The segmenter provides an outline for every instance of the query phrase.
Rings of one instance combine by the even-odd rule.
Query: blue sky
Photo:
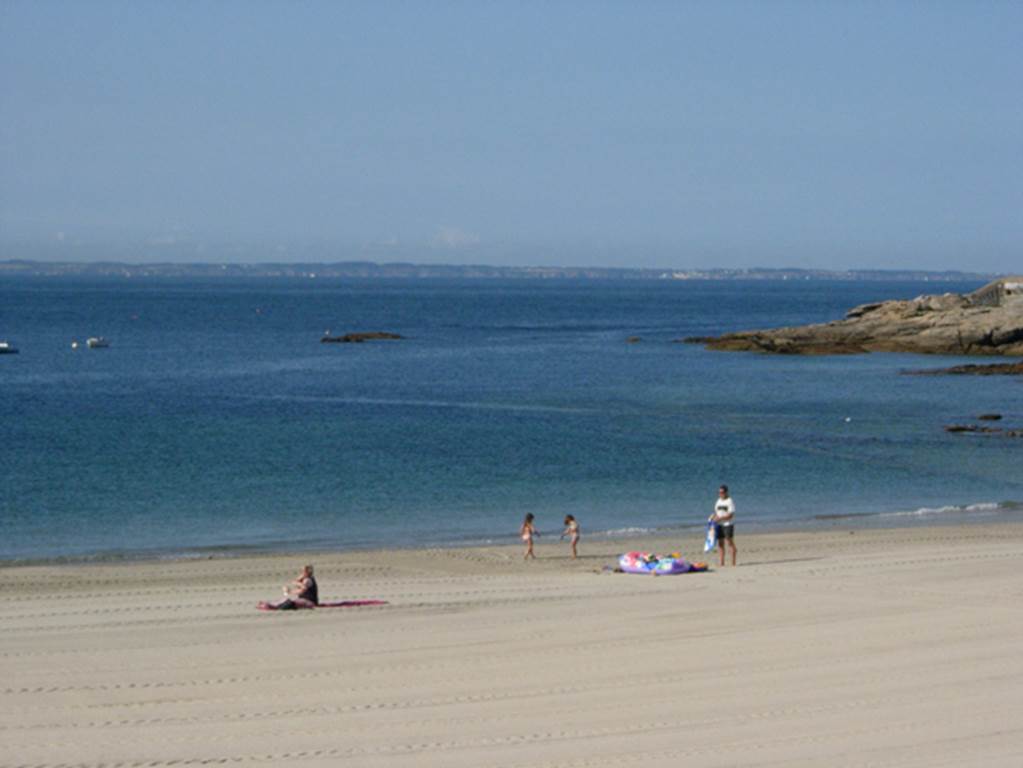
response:
[[[455,263],[710,267],[774,266],[951,269],[1003,272],[1023,270],[1023,3],[1005,2],[285,2],[61,2],[0,0],[0,259],[41,254],[95,259],[115,245],[144,260],[170,255],[179,260],[371,259]]]

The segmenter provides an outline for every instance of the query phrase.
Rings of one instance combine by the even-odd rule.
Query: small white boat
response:
[[[110,346],[109,341],[102,337],[89,337],[86,343],[89,348],[107,348]]]
[[[18,354],[18,349],[8,342],[6,341],[0,341],[0,354]]]

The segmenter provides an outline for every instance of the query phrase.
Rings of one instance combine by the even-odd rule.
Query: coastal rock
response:
[[[944,428],[946,432],[955,433],[973,433],[989,435],[996,435],[1013,438],[1023,437],[1023,430],[1019,430],[1011,429],[1007,430],[997,427],[992,427],[972,425],[946,425]]]
[[[405,338],[400,335],[386,332],[358,332],[354,333],[349,333],[339,336],[324,335],[321,339],[321,343],[360,343],[372,340],[399,340]]]
[[[980,375],[984,376],[997,375],[1023,375],[1023,363],[1003,363],[986,365],[972,364],[961,365],[945,368],[925,369],[902,371],[908,375]]]
[[[947,294],[937,296],[920,296],[915,299],[869,303],[851,309],[843,319],[821,324],[730,333],[717,337],[695,337],[685,340],[691,343],[705,343],[710,350],[751,351],[776,354],[855,354],[873,351],[905,352],[934,354],[1023,356],[1023,277],[1007,277],[995,281],[967,295]]]

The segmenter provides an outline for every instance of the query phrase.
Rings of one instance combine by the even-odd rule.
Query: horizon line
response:
[[[845,268],[841,269],[785,266],[721,267],[684,267],[674,266],[652,267],[532,265],[432,263],[404,261],[378,261],[363,259],[335,261],[303,261],[297,262],[243,261],[178,261],[136,262],[116,260],[79,261],[36,259],[0,259],[0,275],[11,275],[39,270],[52,276],[54,269],[64,274],[87,271],[117,270],[146,273],[174,270],[180,272],[210,272],[216,274],[263,272],[291,273],[276,276],[317,277],[315,271],[346,270],[416,270],[421,277],[428,277],[429,272],[461,273],[466,277],[484,277],[484,273],[502,276],[595,277],[601,275],[631,275],[665,279],[697,279],[702,276],[778,275],[825,276],[898,276],[982,278],[993,278],[1002,274],[998,272],[916,268]],[[322,274],[323,277],[347,275]]]

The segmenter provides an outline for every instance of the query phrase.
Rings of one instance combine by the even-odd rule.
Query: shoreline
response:
[[[251,557],[295,557],[314,556],[321,553],[359,553],[384,551],[411,552],[440,549],[468,549],[517,545],[518,534],[509,533],[502,537],[468,538],[464,540],[388,546],[369,544],[362,546],[289,546],[285,544],[231,544],[139,550],[110,551],[68,555],[0,558],[0,569],[40,566],[64,566],[228,560]],[[1011,501],[985,502],[903,512],[828,514],[809,519],[773,520],[764,522],[744,520],[740,522],[743,536],[793,532],[825,533],[838,528],[857,530],[894,530],[967,525],[985,526],[1023,523],[1023,502]],[[704,523],[668,526],[649,529],[639,528],[583,533],[583,540],[603,543],[647,538],[703,540]],[[540,542],[548,542],[561,531],[541,531]]]
[[[278,549],[263,551],[232,550],[215,554],[175,555],[73,560],[0,561],[0,586],[4,572],[32,569],[62,571],[109,569],[156,568],[163,567],[183,569],[190,565],[265,564],[288,561],[291,572],[307,562],[329,561],[392,562],[405,560],[416,562],[430,558],[488,560],[493,565],[515,564],[521,560],[523,546],[517,537],[509,536],[507,541],[478,543],[355,548],[351,549]],[[598,558],[603,564],[596,571],[609,572],[617,562],[618,556],[628,551],[647,551],[662,555],[678,552],[691,562],[706,562],[716,571],[718,550],[703,552],[704,528],[675,532],[665,530],[609,536],[584,535],[579,544],[580,557],[574,564],[568,554],[568,541],[549,536],[540,536],[535,543],[536,559],[525,563],[526,568],[564,563],[577,570],[584,560],[592,566]],[[1016,532],[1023,538],[1023,520],[989,519],[982,521],[917,521],[912,524],[884,526],[876,525],[862,526],[850,525],[843,519],[824,526],[810,528],[798,525],[739,531],[735,537],[741,553],[744,541],[758,547],[783,541],[804,543],[813,547],[813,542],[843,540],[850,535],[872,540],[913,539],[914,531],[928,538],[957,530],[960,536],[977,529],[979,538],[988,538],[982,532],[995,526]],[[751,565],[740,556],[738,566]]]

